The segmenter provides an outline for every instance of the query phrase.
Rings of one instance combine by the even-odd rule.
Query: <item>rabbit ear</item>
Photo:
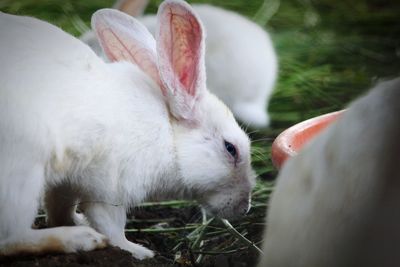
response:
[[[113,9],[117,9],[134,17],[137,17],[143,15],[145,9],[148,3],[148,0],[119,0],[114,4]]]
[[[157,50],[159,58],[158,64],[161,79],[167,91],[167,99],[171,113],[175,118],[193,121],[197,120],[196,109],[196,104],[206,89],[205,81],[206,79],[204,61],[204,42],[203,29],[201,23],[190,6],[185,1],[167,0],[160,5],[158,13],[158,31],[156,36],[157,44]]]
[[[137,65],[155,81],[162,89],[164,94],[166,93],[161,84],[156,61],[156,44],[154,38],[148,31],[143,24],[132,17],[119,11],[111,9],[103,9],[94,13],[92,17],[92,27],[96,33],[104,52],[110,61],[128,61]]]

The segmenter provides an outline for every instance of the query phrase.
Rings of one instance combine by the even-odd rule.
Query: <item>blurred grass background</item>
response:
[[[270,161],[270,148],[274,137],[284,129],[302,120],[328,112],[341,109],[375,83],[382,79],[392,78],[400,74],[400,1],[392,0],[359,0],[347,1],[325,0],[314,1],[310,0],[233,0],[229,1],[215,0],[190,1],[190,3],[208,3],[236,11],[248,17],[266,29],[271,35],[279,57],[279,78],[269,108],[273,123],[270,128],[252,133],[253,143],[253,164],[260,177],[253,198],[253,209],[248,217],[234,225],[245,237],[252,225],[263,225],[267,200],[273,188],[273,180],[277,173]],[[63,0],[0,0],[0,10],[9,13],[34,16],[48,21],[77,36],[88,28],[91,15],[95,10],[113,5],[113,0],[91,0],[85,1]],[[146,12],[154,13],[160,1],[151,1]],[[220,246],[213,251],[232,251],[232,245]],[[251,241],[259,244],[262,236],[250,236]]]

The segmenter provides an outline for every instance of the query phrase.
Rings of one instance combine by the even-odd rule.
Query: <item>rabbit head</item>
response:
[[[157,32],[155,40],[142,24],[133,18],[121,12],[110,9],[104,9],[95,13],[92,20],[92,25],[95,30],[101,45],[109,60],[114,61],[128,61],[135,64],[154,81],[161,91],[169,111],[169,118],[174,140],[175,157],[180,183],[184,187],[185,195],[198,201],[205,206],[208,211],[214,215],[227,218],[244,214],[248,211],[250,203],[250,193],[254,183],[254,176],[250,161],[250,143],[248,137],[239,126],[228,108],[206,89],[206,80],[204,58],[204,33],[202,24],[190,6],[183,1],[172,0],[163,2],[160,6],[157,16],[158,20]]]
[[[224,104],[211,94],[207,94],[201,102],[200,110],[197,111],[200,120],[194,128],[188,127],[184,124],[178,124],[174,127],[176,139],[176,147],[179,166],[185,184],[189,186],[194,193],[195,197],[211,214],[226,218],[232,217],[234,214],[239,215],[243,215],[249,210],[250,194],[254,181],[254,176],[250,162],[250,148],[249,141],[247,137],[237,124],[232,114]]]

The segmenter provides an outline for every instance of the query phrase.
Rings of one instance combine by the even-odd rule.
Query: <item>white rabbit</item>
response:
[[[341,118],[305,147],[300,153],[285,164],[278,178],[278,182],[272,197],[267,217],[267,226],[263,249],[265,253],[259,266],[385,266],[400,266],[399,246],[400,240],[400,78],[379,84],[375,89],[351,105]]]
[[[207,86],[214,93],[230,108],[237,119],[253,127],[265,127],[269,125],[269,117],[267,113],[268,100],[272,93],[277,75],[277,57],[272,43],[269,36],[261,27],[239,14],[217,7],[205,4],[194,4],[193,8],[202,20],[207,35],[205,59],[207,74]],[[147,2],[146,0],[120,0],[114,7],[136,17],[142,13]],[[89,31],[80,38],[85,42],[99,55],[105,58],[93,32]],[[138,19],[147,26],[151,33],[155,34],[156,26],[156,16],[148,15]]]
[[[3,66],[0,79],[0,255],[23,253],[44,253],[48,251],[69,252],[104,247],[107,242],[130,252],[138,259],[154,256],[153,252],[137,244],[129,242],[124,235],[127,209],[144,201],[181,198],[198,200],[210,213],[222,217],[242,216],[249,210],[250,192],[255,181],[250,161],[250,144],[247,136],[238,125],[228,108],[205,88],[204,37],[201,23],[189,5],[182,1],[172,0],[163,2],[158,12],[159,28],[156,42],[143,25],[130,16],[112,9],[100,10],[93,15],[92,23],[108,56],[119,62],[105,63],[85,44],[48,23],[33,18],[16,16],[0,13],[0,60]],[[53,226],[80,224],[82,218],[76,215],[75,208],[78,202],[90,226],[72,226],[35,230],[31,229],[40,198],[43,194],[49,223]]]

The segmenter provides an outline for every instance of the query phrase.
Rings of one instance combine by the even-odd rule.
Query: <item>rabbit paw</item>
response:
[[[103,235],[97,232],[93,229],[89,227],[85,226],[77,226],[73,227],[64,229],[62,240],[64,247],[66,252],[89,251],[106,247],[108,243],[108,239]]]
[[[146,248],[141,245],[134,243],[133,243],[129,241],[125,241],[124,244],[120,245],[116,245],[119,247],[124,250],[128,251],[137,259],[142,260],[148,258],[153,258],[155,254],[154,252]]]

